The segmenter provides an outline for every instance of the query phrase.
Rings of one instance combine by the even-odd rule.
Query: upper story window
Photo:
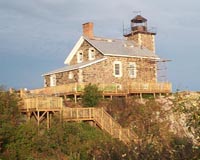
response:
[[[79,63],[83,62],[83,54],[82,50],[78,52],[77,55],[77,63]]]
[[[95,58],[95,49],[93,48],[89,48],[88,54],[89,60],[94,60]]]
[[[50,86],[56,86],[56,75],[54,74],[52,75],[50,75]]]
[[[114,61],[113,66],[113,75],[116,77],[122,77],[122,63],[119,61]]]
[[[136,78],[137,75],[136,64],[135,62],[130,62],[129,65],[128,69],[129,71],[129,77],[132,78]]]
[[[73,71],[72,73],[70,70],[68,77],[69,79],[73,79],[74,77]]]

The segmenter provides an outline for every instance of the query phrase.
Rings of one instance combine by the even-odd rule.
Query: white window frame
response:
[[[73,71],[72,73],[70,70],[68,77],[69,79],[73,79],[74,77]]]
[[[79,52],[78,50],[77,57],[77,63],[79,63],[83,62],[83,51],[81,49]]]
[[[46,84],[47,80],[46,82],[46,77],[44,77],[44,79],[43,83],[44,87],[47,87],[47,82]]]
[[[94,60],[95,58],[95,50],[92,46],[92,48],[89,48],[88,52],[88,56],[89,60]]]
[[[122,77],[123,73],[122,75],[122,65],[121,61],[114,61],[113,64],[113,76],[118,77]],[[119,74],[116,74],[116,65],[119,65]]]
[[[129,73],[129,77],[132,78],[136,78],[137,76],[137,69],[136,68],[137,66],[135,62],[129,62],[128,73]]]
[[[56,86],[56,74],[52,74],[51,76],[50,74],[50,85],[51,87]]]

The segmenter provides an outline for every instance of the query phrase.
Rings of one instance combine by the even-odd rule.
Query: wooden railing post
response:
[[[78,108],[76,108],[76,114],[77,120],[79,118],[78,113]]]
[[[122,134],[122,130],[120,125],[119,134],[119,140],[123,140],[121,138]]]
[[[111,131],[110,129],[110,134],[113,135],[113,121],[111,117],[110,119],[110,127]]]

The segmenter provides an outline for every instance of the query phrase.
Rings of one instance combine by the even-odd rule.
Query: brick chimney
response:
[[[94,37],[93,30],[93,25],[94,27],[93,22],[90,22],[82,24],[83,32],[83,36],[87,36],[85,37],[92,39]]]

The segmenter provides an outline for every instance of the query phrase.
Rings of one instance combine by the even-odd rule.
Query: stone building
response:
[[[131,20],[131,26],[130,30],[126,33],[124,33],[124,37],[121,39],[117,39],[103,38],[94,36],[93,31],[93,24],[94,23],[90,22],[83,24],[83,34],[77,42],[65,60],[66,66],[43,74],[44,80],[44,87],[49,87],[72,84],[72,83],[81,84],[86,84],[90,83],[95,84],[117,84],[119,89],[123,89],[129,86],[134,83],[139,85],[143,84],[143,88],[148,90],[149,85],[153,85],[155,86],[160,84],[157,80],[157,63],[160,59],[155,52],[155,37],[156,33],[149,30],[147,24],[147,19],[138,14],[136,17]],[[171,89],[169,86],[168,93]]]

